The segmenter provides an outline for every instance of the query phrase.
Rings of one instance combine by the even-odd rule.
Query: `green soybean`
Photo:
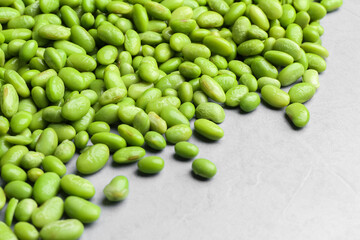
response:
[[[150,131],[146,133],[144,137],[145,141],[146,144],[153,149],[158,150],[163,150],[166,146],[166,141],[162,135],[157,132],[153,131]]]
[[[51,172],[47,172],[47,173],[42,174],[36,181],[33,188],[33,196],[35,200],[38,204],[42,204],[43,203],[47,200],[53,197],[58,193],[60,186],[60,177],[55,173]]]
[[[41,239],[48,240],[63,240],[61,239],[75,240],[79,238],[82,234],[84,230],[84,226],[83,225],[79,220],[75,219],[68,219],[66,220],[60,220],[53,222],[50,223],[46,225],[41,229],[40,234]]]
[[[26,181],[27,177],[26,172],[21,168],[15,165],[8,163],[9,164],[4,164],[1,169],[1,177],[5,182],[18,181]]]
[[[95,189],[92,183],[88,180],[77,175],[72,174],[68,174],[61,178],[60,185],[62,190],[69,195],[74,196],[80,197],[85,199],[89,199],[93,197],[95,193]]]
[[[100,143],[92,146],[88,149],[79,155],[76,162],[76,167],[79,172],[83,174],[91,174],[96,172],[103,168],[107,161],[108,161],[110,153],[109,148],[104,144]]]
[[[303,104],[299,103],[291,103],[286,109],[286,114],[295,126],[300,128],[305,126],[308,122],[310,118],[310,115],[308,110]]]
[[[6,225],[11,226],[12,224],[13,219],[15,210],[18,204],[19,200],[15,198],[10,198],[10,199],[7,206],[5,213],[5,221]]]
[[[106,198],[110,201],[114,202],[121,201],[127,198],[127,197],[129,193],[129,186],[128,179],[124,176],[115,176],[108,185],[107,184],[103,190],[103,192]]]
[[[151,157],[147,157],[140,159],[137,165],[140,172],[147,174],[155,174],[161,171],[164,167],[164,161],[162,158],[155,156],[149,156]]]
[[[20,200],[31,197],[32,191],[32,186],[27,183],[23,181],[19,180],[15,180],[10,182],[5,185],[4,190],[5,193],[8,198],[15,198],[19,200]]]
[[[38,230],[31,224],[26,222],[19,222],[14,225],[14,232],[19,239],[21,240],[23,239],[34,240],[38,239],[40,235],[39,234]]]
[[[191,129],[188,125],[180,124],[171,127],[167,129],[165,133],[166,139],[169,143],[175,144],[178,142],[182,141],[186,141],[190,138],[192,134],[192,130]]]
[[[30,220],[32,215],[34,211],[38,206],[36,202],[31,198],[25,198],[19,202],[15,210],[14,217],[19,221],[25,221],[25,222]]]
[[[221,127],[218,126],[218,125],[211,121],[206,119],[197,119],[194,123],[194,125],[196,132],[200,134],[202,136],[210,140],[215,140],[215,141],[220,139],[224,136],[224,132]]]
[[[100,217],[101,211],[100,207],[89,201],[79,197],[75,196],[70,196],[65,199],[64,206],[64,210],[67,215],[71,218],[77,219],[81,221],[83,223],[90,223],[95,221]]]
[[[281,108],[287,106],[290,102],[290,98],[288,94],[275,86],[271,85],[265,85],[261,90],[261,95],[263,100],[269,104],[271,106],[277,108]]]
[[[210,178],[214,177],[217,172],[217,169],[214,163],[207,159],[201,158],[197,158],[199,159],[195,159],[192,164],[192,170],[194,173],[195,174],[204,178],[210,179]]]
[[[0,230],[2,234],[1,238],[4,240],[15,240],[19,239],[17,237],[8,225],[1,221],[0,224]]]

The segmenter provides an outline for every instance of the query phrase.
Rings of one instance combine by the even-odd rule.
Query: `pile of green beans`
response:
[[[218,125],[226,119],[223,107],[239,108],[244,112],[254,111],[262,101],[271,108],[282,108],[294,126],[301,128],[309,122],[310,114],[304,103],[312,98],[319,86],[319,74],[325,70],[328,51],[321,44],[321,35],[325,32],[319,22],[326,14],[339,8],[343,0],[153,0],[0,0],[0,156],[1,178],[5,185],[0,187],[0,210],[6,206],[4,222],[0,221],[0,239],[78,239],[84,231],[84,224],[96,221],[101,213],[101,208],[90,201],[96,192],[93,184],[83,177],[67,173],[66,165],[76,153],[80,154],[76,160],[77,171],[84,175],[93,174],[102,169],[111,157],[116,164],[137,163],[138,170],[144,174],[157,174],[164,168],[164,160],[157,156],[145,156],[144,144],[155,151],[161,151],[169,144],[174,145],[175,154],[184,159],[194,159],[199,153],[198,146],[188,142],[193,132],[190,124],[195,117],[194,130],[207,140],[216,141],[224,137],[224,130]],[[102,191],[109,201],[123,201],[129,195],[129,184],[126,176],[116,176]],[[193,173],[203,178],[212,178],[217,172],[215,163],[199,157],[192,162]],[[66,195],[65,200],[57,196],[60,190]]]

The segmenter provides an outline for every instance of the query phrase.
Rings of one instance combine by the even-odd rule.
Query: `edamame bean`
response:
[[[192,169],[194,173],[195,174],[204,178],[210,179],[210,178],[214,177],[217,172],[217,169],[214,163],[209,160],[202,158],[197,158],[199,159],[195,159],[192,164]]]
[[[302,77],[302,81],[308,83],[309,83],[317,89],[320,85],[319,80],[319,75],[317,71],[313,69],[307,69]]]
[[[40,235],[39,234],[38,230],[31,224],[26,222],[19,222],[15,224],[14,228],[14,232],[19,239],[22,240],[28,239],[29,240],[34,240],[38,239]]]
[[[306,53],[306,58],[308,62],[308,67],[309,69],[313,69],[320,73],[326,70],[326,63],[324,59],[320,56],[316,54],[310,53]]]
[[[101,211],[100,207],[91,202],[79,197],[75,196],[70,196],[65,199],[64,206],[65,213],[71,218],[77,219],[81,221],[83,223],[90,223],[96,221],[100,216]]]
[[[13,85],[9,84],[6,84],[1,87],[0,94],[0,106],[1,110],[5,117],[10,118],[18,111],[19,101],[19,97]]]
[[[0,224],[0,232],[2,233],[1,238],[3,240],[15,240],[19,239],[17,237],[8,225],[1,221]]]
[[[203,75],[200,79],[199,83],[202,90],[206,95],[215,101],[222,103],[224,103],[226,99],[225,93],[223,89],[221,87],[214,79],[209,76],[205,75]]]
[[[42,204],[43,203],[47,200],[55,196],[58,192],[60,185],[60,177],[55,173],[51,172],[47,172],[47,173],[42,174],[36,181],[33,188],[33,196],[35,200],[38,204]]]
[[[209,120],[205,119],[197,119],[194,123],[194,125],[196,132],[200,134],[202,136],[210,140],[215,140],[215,141],[220,139],[224,136],[224,132],[221,127],[220,127],[213,122]]]
[[[149,156],[151,157],[147,157],[140,159],[137,166],[139,171],[146,174],[155,174],[161,171],[164,167],[164,161],[162,158],[155,156]]]
[[[146,133],[144,137],[145,141],[146,144],[153,149],[158,150],[163,150],[166,146],[166,142],[163,136],[157,132],[153,131],[150,131]]]
[[[312,84],[304,82],[302,83],[298,83],[291,87],[288,93],[290,97],[290,102],[295,103],[293,102],[303,103],[311,99],[315,93],[316,91],[316,89]]]
[[[129,186],[128,179],[124,176],[115,176],[108,185],[107,184],[103,190],[103,192],[106,198],[110,201],[119,201],[123,200],[128,196],[129,192]]]
[[[121,137],[123,137],[128,145],[133,146],[142,146],[144,143],[144,139],[142,134],[136,129],[130,126],[125,124],[122,124],[118,126],[118,131]]]
[[[195,113],[195,107],[193,103],[189,102],[186,102],[184,103],[180,106],[179,111],[189,120],[190,120],[194,117]]]
[[[302,104],[300,103],[291,103],[286,109],[286,114],[290,119],[295,126],[300,128],[305,126],[308,123],[310,116],[308,109]]]
[[[102,143],[108,146],[110,151],[113,152],[118,150],[118,149],[126,147],[126,143],[124,139],[118,135],[117,135],[113,133],[103,132],[102,132],[94,134],[91,138],[91,140],[93,144]]]
[[[290,98],[288,94],[282,90],[272,85],[265,85],[261,90],[262,99],[266,102],[271,106],[277,108],[281,108],[287,106],[290,102]]]
[[[39,168],[34,168],[30,169],[27,173],[28,179],[32,182],[36,182],[36,181],[40,176],[44,174],[43,170]]]
[[[329,12],[330,12],[335,10],[339,8],[343,4],[343,0],[322,0],[321,3],[326,9],[328,13]]]
[[[254,92],[250,92],[250,93],[245,94],[243,98],[241,99],[240,104],[240,109],[245,112],[249,112],[253,111],[257,108],[261,101],[259,96],[258,94]]]
[[[114,153],[113,157],[113,161],[117,163],[124,164],[131,163],[136,161],[145,156],[145,151],[143,148],[135,146],[130,146],[132,147],[126,147],[121,149]]]
[[[66,168],[63,162],[58,158],[54,156],[46,156],[42,162],[42,166],[45,172],[53,172],[60,176],[59,177],[63,176],[66,172]]]
[[[58,144],[58,138],[55,130],[51,128],[46,128],[41,134],[36,144],[36,146],[35,148],[37,152],[40,152],[44,154],[45,155],[49,155],[53,154]]]
[[[27,183],[23,181],[17,180],[9,182],[5,185],[4,190],[5,193],[8,198],[16,198],[16,199],[20,200],[31,197],[32,191],[32,186]]]
[[[199,152],[199,150],[197,146],[191,143],[187,142],[183,141],[185,142],[179,142],[175,144],[175,153],[180,156],[180,157],[189,159],[193,158],[197,156]]]
[[[18,181],[26,181],[27,177],[26,172],[21,168],[13,164],[9,163],[8,164],[4,164],[1,169],[1,177],[5,182]]]
[[[261,89],[266,85],[271,84],[269,85],[273,85],[279,88],[281,87],[281,85],[280,81],[274,78],[266,77],[262,77],[258,79],[258,85],[259,89]]]
[[[70,174],[63,176],[60,182],[61,189],[66,193],[72,196],[75,196],[80,197],[85,199],[89,199],[93,197],[95,193],[95,189],[92,183],[88,180],[77,175],[71,174]]]
[[[48,224],[43,227],[40,232],[40,237],[45,240],[61,240],[63,239],[74,240],[79,239],[82,234],[84,230],[84,226],[83,225],[79,220],[75,219],[68,219],[66,220],[59,220]]]
[[[161,134],[165,133],[165,132],[167,129],[167,125],[166,121],[159,116],[159,115],[154,112],[150,111],[148,114],[150,122],[150,129],[157,132]]]
[[[34,199],[28,198],[27,198],[22,200],[21,200],[18,204],[15,210],[14,216],[18,221],[22,221],[26,222],[30,220],[32,215],[34,211],[37,207],[38,206]]]
[[[288,86],[295,82],[304,74],[305,70],[302,64],[298,63],[292,63],[286,67],[279,73],[278,78],[281,84],[281,86]]]
[[[0,210],[5,206],[6,202],[6,196],[4,191],[2,187],[0,187]]]
[[[165,133],[166,139],[169,142],[173,144],[175,144],[178,142],[182,141],[186,141],[190,138],[192,134],[192,130],[191,129],[188,125],[180,124],[171,127],[167,129]]]
[[[91,174],[96,172],[103,168],[109,158],[109,153],[110,155],[109,148],[104,144],[100,143],[92,146],[84,152],[80,154],[76,162],[76,167],[79,172],[83,174]]]
[[[27,147],[19,145],[15,145],[8,149],[8,151],[1,157],[0,164],[1,167],[8,163],[15,164],[13,165],[19,166],[24,155],[29,151]]]

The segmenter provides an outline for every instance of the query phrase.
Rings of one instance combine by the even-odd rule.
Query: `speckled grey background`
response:
[[[159,175],[145,177],[137,174],[136,165],[114,166],[110,161],[103,170],[87,178],[93,182],[97,192],[92,201],[102,206],[102,215],[98,221],[87,226],[81,239],[92,240],[124,239],[122,240],[155,239],[177,240],[190,239],[285,240],[289,239],[296,240],[356,240],[360,239],[360,60],[360,0],[345,0],[341,9],[326,16],[321,22],[325,29],[325,34],[322,38],[323,44],[330,52],[330,56],[327,60],[328,69],[320,77],[321,85],[313,99],[305,104],[311,113],[311,120],[305,128],[300,130],[293,129],[285,117],[284,110],[272,110],[262,104],[254,113],[242,114],[236,109],[226,110],[226,120],[221,125],[225,132],[225,137],[216,143],[207,143],[194,136],[189,141],[199,146],[200,150],[199,156],[213,160],[218,168],[218,173],[211,181],[202,181],[193,177],[191,173],[191,161],[184,161],[174,158],[173,146],[169,146],[158,155],[165,159],[165,168]],[[130,194],[126,200],[117,204],[109,204],[103,199],[102,188],[116,175],[126,175],[130,183]],[[69,172],[74,172],[75,160],[69,164]]]

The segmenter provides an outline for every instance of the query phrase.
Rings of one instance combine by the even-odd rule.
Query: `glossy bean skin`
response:
[[[103,190],[103,192],[106,198],[110,201],[114,202],[121,201],[127,198],[127,197],[129,193],[129,184],[128,179],[124,176],[115,176],[108,185],[107,184]]]
[[[303,76],[302,78],[303,82],[309,83],[315,87],[316,89],[320,87],[319,79],[319,75],[317,71],[313,69],[309,69],[305,71]]]
[[[55,130],[51,128],[46,128],[41,134],[36,144],[36,151],[39,152],[43,153],[45,155],[49,155],[53,154],[58,144],[58,138]]]
[[[158,150],[163,150],[166,146],[166,141],[162,135],[154,131],[150,131],[146,133],[144,137],[145,141],[146,144],[153,149]]]
[[[39,234],[38,230],[31,224],[26,222],[19,222],[14,225],[14,232],[19,239],[25,239],[34,240],[38,239],[40,235]]]
[[[15,198],[19,200],[20,200],[31,197],[32,193],[32,186],[27,183],[23,181],[17,180],[9,182],[5,185],[4,190],[5,193],[8,198]]]
[[[104,144],[99,143],[92,146],[88,149],[85,152],[81,153],[76,162],[76,167],[79,172],[83,174],[91,174],[96,172],[103,168],[107,161],[108,161],[110,152],[108,147]]]
[[[0,230],[2,234],[2,238],[7,240],[14,240],[18,239],[17,236],[16,236],[8,225],[1,221],[0,224]]]
[[[126,147],[121,149],[114,153],[113,157],[113,161],[120,164],[126,164],[135,162],[145,156],[145,151],[143,148],[135,146],[130,146],[132,147]]]
[[[33,213],[31,216],[31,220],[35,227],[41,228],[45,226],[45,225],[58,220],[62,217],[64,210],[64,204],[63,200],[59,197],[54,197],[50,198],[33,211]]]
[[[199,152],[199,150],[197,146],[191,143],[187,142],[183,141],[185,142],[179,142],[175,144],[175,153],[181,157],[184,158],[189,159],[193,158],[197,156]]]
[[[343,0],[322,0],[321,3],[326,9],[329,12],[333,11],[339,8],[343,4]]]
[[[70,196],[65,199],[64,204],[64,210],[67,215],[71,218],[77,219],[81,221],[83,223],[90,223],[95,221],[100,217],[101,211],[100,207],[89,201],[79,197],[75,196]]]
[[[261,90],[262,99],[266,102],[271,106],[277,108],[281,108],[287,106],[290,102],[290,98],[288,94],[282,90],[272,85],[265,85]]]
[[[289,93],[290,98],[290,102],[295,103],[293,102],[303,103],[311,99],[315,93],[316,91],[316,89],[312,84],[308,83],[298,83],[291,87],[288,93]]]
[[[209,179],[213,177],[214,177],[217,172],[217,169],[214,163],[213,163],[209,160],[202,158],[197,158],[199,159],[195,159],[192,164],[192,169],[194,173],[195,174],[204,178]]]
[[[0,187],[0,210],[5,206],[6,202],[6,196],[4,191],[2,187]]]
[[[201,88],[204,92],[207,95],[215,101],[222,103],[225,102],[226,98],[225,93],[221,87],[214,79],[209,76],[205,75],[203,75],[200,79],[199,83]]]
[[[308,110],[303,104],[299,103],[291,103],[286,109],[286,114],[295,126],[301,128],[305,126],[308,122],[310,118],[310,114]]]
[[[180,125],[176,125],[167,129],[165,133],[166,139],[169,143],[175,144],[178,142],[183,141],[187,141],[191,136],[192,135],[192,131],[190,127],[186,125],[182,124],[178,124]]]
[[[14,217],[19,221],[29,221],[34,211],[38,206],[35,200],[34,200],[30,198],[25,198],[19,202],[15,210]]]
[[[6,84],[1,87],[0,94],[0,105],[2,112],[3,113],[5,117],[9,118],[11,117],[17,112],[19,104],[19,97],[13,85],[9,84]]]
[[[144,139],[142,134],[136,129],[130,126],[125,124],[122,124],[118,126],[118,131],[120,135],[120,136],[124,138],[128,145],[133,146],[142,146],[144,143]]]
[[[258,94],[254,92],[250,92],[250,93],[245,94],[243,98],[241,99],[240,104],[240,109],[245,112],[250,112],[255,110],[259,105],[261,101],[261,100]]]
[[[155,156],[149,156],[151,157],[146,157],[139,160],[138,164],[138,168],[140,172],[147,174],[155,174],[160,172],[164,167],[164,161],[162,158]]]
[[[196,109],[195,113],[197,118],[202,118],[210,120],[216,123],[222,123],[225,119],[225,113],[222,107],[217,104],[210,102],[205,102],[207,103],[202,103],[197,106]]]
[[[4,164],[1,169],[1,177],[5,182],[18,181],[26,181],[27,178],[26,173],[23,169],[13,164],[9,163],[5,164]]]
[[[200,134],[202,136],[210,140],[214,140],[215,141],[220,139],[224,136],[224,132],[221,127],[218,126],[218,125],[211,121],[206,119],[197,119],[194,123],[194,125],[196,132]]]
[[[113,152],[121,148],[126,147],[126,143],[124,139],[117,135],[116,134],[103,132],[104,133],[98,133],[94,134],[91,138],[91,140],[93,144],[102,143],[108,146],[111,152]]]
[[[229,89],[226,94],[226,100],[225,104],[230,107],[235,107],[239,105],[242,97],[249,92],[249,90],[247,86],[243,85],[237,85],[239,86],[235,86]]]
[[[150,122],[150,130],[156,131],[157,132],[161,134],[165,133],[165,132],[167,129],[167,124],[165,120],[160,117],[157,113],[150,111],[148,114]]]
[[[66,220],[59,220],[48,224],[43,227],[40,232],[40,237],[45,240],[59,240],[63,239],[74,240],[78,239],[82,234],[84,230],[84,226],[83,225],[79,220],[73,219],[68,219]]]
[[[89,199],[93,197],[95,193],[95,188],[92,183],[88,180],[77,175],[73,174],[68,174],[61,178],[60,185],[62,190],[68,194],[72,196],[75,196],[80,197],[85,199]]]
[[[47,173],[42,174],[36,181],[33,188],[33,196],[35,200],[38,204],[42,204],[43,203],[47,200],[53,197],[58,193],[60,186],[60,177],[55,173],[51,172],[47,172]]]
[[[66,167],[60,159],[54,156],[46,156],[43,161],[42,164],[42,166],[45,172],[53,172],[60,176],[61,178],[66,172]]]
[[[278,79],[280,82],[282,86],[288,86],[295,82],[304,74],[305,70],[302,64],[298,63],[293,63],[284,68],[279,74]]]
[[[6,163],[10,163],[16,165],[16,166],[20,166],[21,161],[24,155],[29,151],[27,147],[19,145],[15,145],[8,149],[8,150],[2,157],[0,161],[0,165],[1,167],[5,165]]]
[[[71,160],[75,153],[75,144],[70,140],[65,140],[59,144],[55,150],[53,154],[53,155],[59,159],[64,163],[66,163]]]

